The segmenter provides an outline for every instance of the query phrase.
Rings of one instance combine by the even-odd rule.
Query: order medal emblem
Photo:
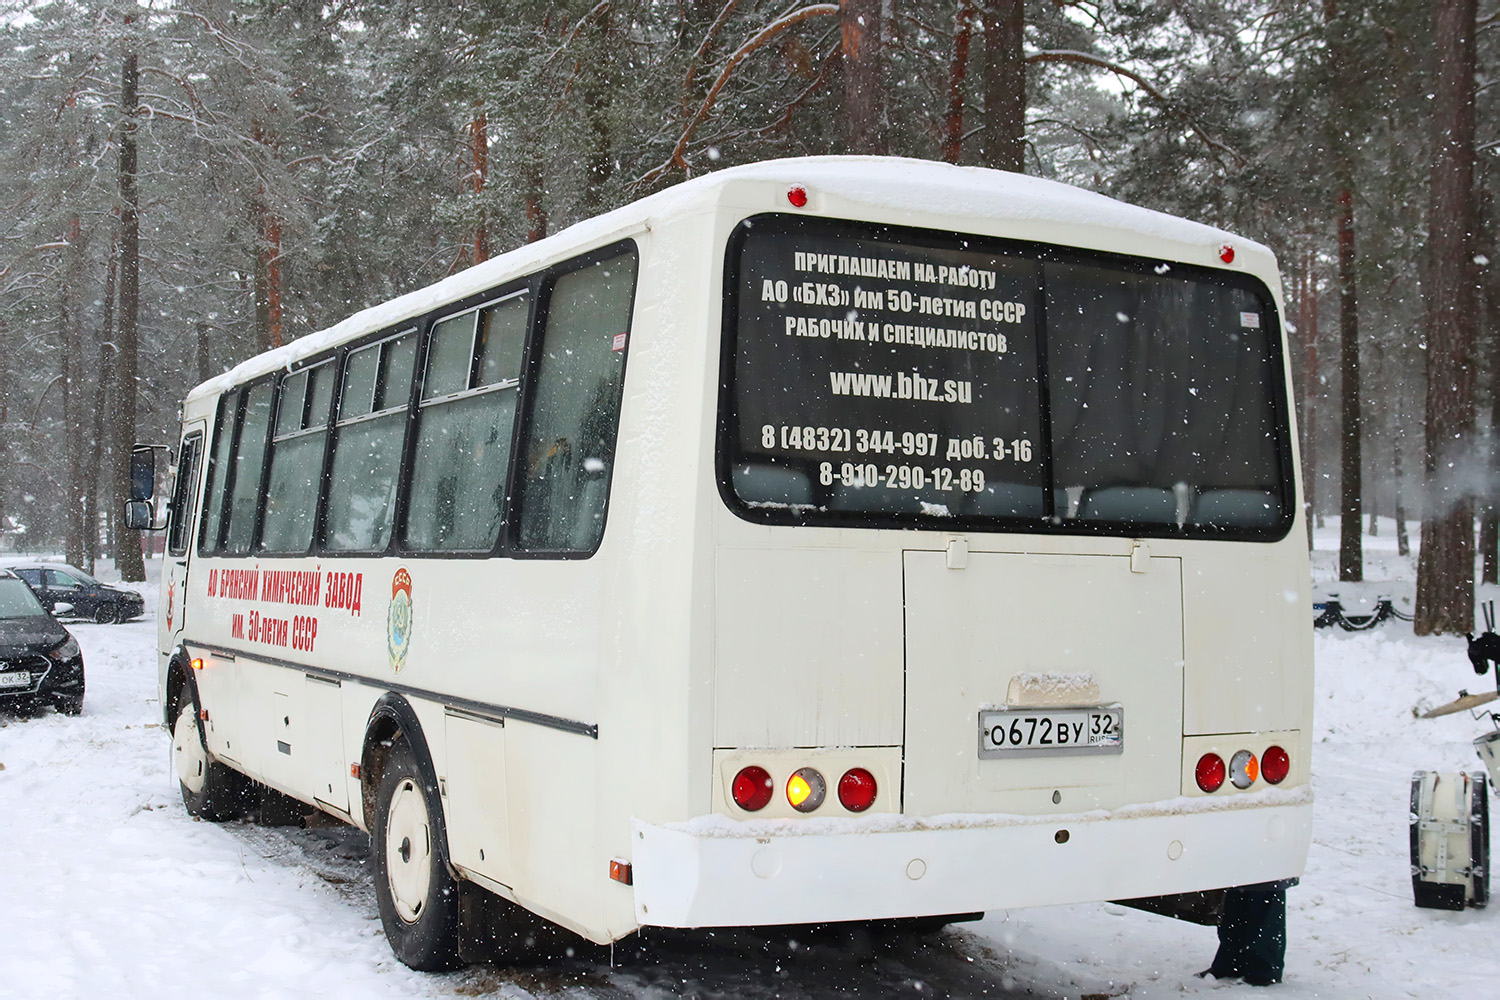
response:
[[[388,654],[390,663],[394,671],[398,672],[404,667],[411,642],[412,616],[412,580],[406,568],[400,568],[395,573],[392,585],[392,594],[388,611]]]

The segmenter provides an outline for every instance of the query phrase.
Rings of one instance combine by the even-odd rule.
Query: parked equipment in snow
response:
[[[1462,910],[1467,906],[1482,907],[1487,903],[1489,883],[1489,839],[1487,781],[1482,773],[1416,771],[1411,781],[1410,858],[1415,903],[1417,907]]]

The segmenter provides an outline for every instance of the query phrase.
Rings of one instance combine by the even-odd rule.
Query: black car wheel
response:
[[[97,606],[93,613],[93,619],[95,623],[103,625],[114,624],[120,620],[119,612],[113,604],[104,603]]]
[[[83,693],[60,695],[54,698],[54,706],[59,713],[70,716],[77,716],[81,714],[84,698]]]
[[[441,829],[434,816],[433,789],[428,788],[408,743],[398,740],[392,747],[378,789],[372,844],[375,867],[374,879],[379,913],[392,950],[403,963],[418,971],[440,971],[460,968],[465,964],[458,954],[458,887],[448,871]]]
[[[210,756],[198,725],[197,708],[192,698],[184,696],[173,731],[173,763],[178,776],[184,804],[188,812],[203,819],[216,822],[232,819],[244,814],[253,802],[253,784],[250,779]]]

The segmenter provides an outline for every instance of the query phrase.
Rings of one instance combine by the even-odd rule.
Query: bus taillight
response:
[[[1211,793],[1219,789],[1225,781],[1227,770],[1224,760],[1217,754],[1211,752],[1203,755],[1196,764],[1195,776],[1198,787],[1205,793]]]
[[[1235,787],[1241,789],[1249,788],[1255,781],[1259,775],[1260,769],[1259,761],[1253,753],[1247,750],[1239,750],[1232,758],[1230,764],[1230,778]]]
[[[857,767],[845,772],[838,785],[838,798],[846,810],[853,812],[861,812],[869,808],[874,802],[877,792],[877,784],[872,774],[866,769]]]
[[[826,781],[820,772],[813,768],[805,767],[795,772],[788,780],[786,788],[787,799],[794,809],[804,813],[813,811],[822,804],[826,796]]]
[[[752,765],[740,770],[735,776],[732,786],[732,797],[736,804],[744,810],[753,812],[763,808],[771,801],[774,786],[769,774],[763,767]]]
[[[1264,752],[1261,759],[1261,775],[1269,784],[1278,784],[1288,777],[1290,767],[1289,754],[1282,747],[1273,745]]]

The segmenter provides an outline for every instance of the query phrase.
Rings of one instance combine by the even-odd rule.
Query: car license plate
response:
[[[31,682],[31,674],[26,671],[11,671],[0,673],[0,689],[11,688],[28,687]]]
[[[1120,753],[1123,749],[1123,708],[1118,703],[1110,705],[1070,708],[1024,708],[982,711],[979,715],[979,754],[980,758]]]

